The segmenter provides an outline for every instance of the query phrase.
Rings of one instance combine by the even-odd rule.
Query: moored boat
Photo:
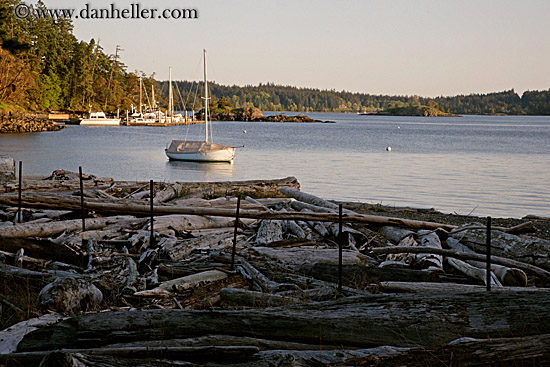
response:
[[[106,126],[116,126],[120,125],[120,118],[107,118],[104,112],[93,112],[95,113],[90,113],[88,118],[82,119],[80,121],[80,125],[85,125]]]
[[[214,143],[209,141],[209,130],[210,122],[208,116],[208,93],[207,78],[206,55],[206,50],[204,50],[204,82],[205,88],[204,95],[205,139],[202,141],[173,140],[165,150],[167,157],[172,160],[207,162],[232,162],[235,155],[235,147]]]

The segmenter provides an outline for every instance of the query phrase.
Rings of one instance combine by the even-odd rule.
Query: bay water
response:
[[[90,127],[70,125],[63,131],[0,135],[0,153],[23,162],[24,173],[50,175],[56,168],[77,172],[80,165],[85,173],[122,180],[154,181],[219,181],[280,178],[290,176],[297,176],[303,191],[329,199],[364,202],[383,205],[433,208],[448,213],[501,217],[521,217],[528,214],[550,216],[550,116],[473,116],[429,118],[425,117],[399,117],[325,113],[307,113],[310,117],[335,123],[212,122],[213,142],[240,147],[233,163],[197,163],[169,161],[163,150],[172,139],[201,139],[203,125],[160,127]]]

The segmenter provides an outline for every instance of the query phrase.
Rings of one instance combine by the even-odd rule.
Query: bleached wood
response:
[[[419,253],[423,252],[436,254],[444,256],[457,258],[463,260],[469,260],[486,261],[486,257],[487,256],[475,253],[466,253],[453,250],[442,249],[421,246],[417,247],[391,247],[375,248],[371,249],[371,253],[374,254],[402,253],[402,252]],[[499,256],[491,256],[491,261],[497,264],[517,268],[538,276],[548,281],[550,280],[550,272],[546,270],[530,264],[524,263],[511,259],[504,258]]]
[[[524,271],[520,270],[520,269],[508,267],[496,264],[491,264],[491,269],[503,285],[512,286],[527,286],[527,276]],[[474,253],[474,252],[466,246],[462,244],[455,238],[449,237],[446,241],[446,245],[452,249],[463,252]],[[472,260],[468,260],[467,263],[479,268],[485,268],[486,264],[482,262]]]

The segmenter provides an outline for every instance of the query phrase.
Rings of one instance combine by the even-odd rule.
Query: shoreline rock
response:
[[[0,133],[26,133],[33,132],[56,131],[63,129],[65,126],[59,126],[48,120],[37,117],[37,116],[19,112],[11,113],[13,112],[0,112]]]
[[[212,121],[233,121],[256,122],[287,122],[310,123],[335,123],[332,121],[325,121],[312,119],[304,114],[300,114],[292,116],[287,115],[284,113],[277,114],[265,117],[261,110],[255,107],[233,108],[227,107],[225,108],[215,108],[210,112]],[[200,110],[197,114],[197,118],[200,120],[204,120],[204,110]]]
[[[406,106],[408,107],[403,107],[391,108],[377,113],[374,115],[391,116],[411,116],[434,117],[460,117],[460,115],[445,112],[436,107],[426,106]]]

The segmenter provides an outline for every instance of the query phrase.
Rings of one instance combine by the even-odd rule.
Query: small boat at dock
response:
[[[90,113],[88,118],[81,119],[79,125],[97,126],[120,126],[120,118],[107,118],[104,112],[93,112],[95,113]]]

